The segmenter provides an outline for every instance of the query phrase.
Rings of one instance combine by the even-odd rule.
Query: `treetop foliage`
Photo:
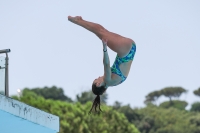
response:
[[[146,97],[147,100],[149,100],[147,106],[142,108],[133,108],[129,105],[123,105],[118,101],[115,102],[113,106],[106,105],[107,95],[106,93],[103,98],[105,104],[102,106],[103,113],[93,113],[89,116],[88,113],[91,107],[94,96],[91,91],[87,91],[83,92],[77,96],[76,103],[66,99],[66,98],[71,99],[69,97],[65,96],[64,92],[61,88],[53,87],[46,87],[44,88],[35,88],[31,90],[27,88],[22,91],[21,97],[14,96],[13,98],[20,100],[23,102],[47,112],[57,115],[60,119],[60,133],[97,133],[111,133],[109,132],[121,133],[125,132],[126,133],[200,133],[200,102],[193,103],[190,110],[184,110],[188,103],[185,101],[176,100],[172,100],[172,98],[180,97],[182,93],[186,93],[187,91],[180,87],[167,87],[163,89],[149,93]],[[171,100],[163,102],[159,105],[152,104],[161,96],[166,96]],[[199,89],[194,91],[194,95],[199,94]]]
[[[61,88],[57,88],[56,86],[52,86],[52,87],[36,88],[31,89],[31,91],[35,92],[36,94],[41,96],[45,98],[45,99],[49,99],[58,100],[72,102],[72,99],[68,97],[64,94],[64,90]],[[28,89],[30,88],[25,88],[25,90]]]
[[[164,102],[159,105],[160,107],[168,109],[168,108],[172,108],[172,107],[177,109],[184,110],[185,110],[185,109],[188,104],[186,101],[174,100],[170,102],[168,101]]]
[[[167,87],[163,89],[162,88],[161,93],[165,96],[170,98],[173,97],[181,97],[179,96],[183,93],[186,93],[187,91],[181,87]]]
[[[88,115],[88,112],[91,107],[92,103],[93,102],[87,102],[86,104],[82,104],[78,102],[76,103],[71,103],[63,101],[48,99],[44,99],[43,97],[39,96],[34,92],[28,89],[24,89],[23,92],[22,96],[20,98],[14,97],[15,98],[30,105],[35,107],[52,114],[59,116],[60,120],[60,133],[114,133],[139,133],[138,129],[133,125],[135,124],[130,123],[124,115],[124,114],[118,112],[107,106],[102,106],[103,112],[104,113],[98,114],[94,114]]]
[[[158,91],[154,91],[150,93],[146,96],[146,100],[143,102],[146,103],[146,104],[155,102],[160,96],[164,96],[169,98],[171,102],[172,98],[172,97],[176,98],[180,97],[182,93],[186,93],[188,91],[181,87],[167,87]]]
[[[193,92],[196,96],[200,96],[200,88],[199,88]]]

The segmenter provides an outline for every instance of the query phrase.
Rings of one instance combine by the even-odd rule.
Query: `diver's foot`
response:
[[[80,20],[82,20],[82,18],[83,17],[79,16],[74,17],[68,16],[68,20],[74,23],[76,23]]]

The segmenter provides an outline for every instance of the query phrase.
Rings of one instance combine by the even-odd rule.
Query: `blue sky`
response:
[[[116,87],[109,88],[107,91],[109,98],[107,103],[112,104],[116,101],[120,101],[124,104],[129,104],[133,107],[144,107],[145,96],[150,92],[171,86],[180,86],[188,90],[188,93],[181,96],[180,99],[185,100],[190,104],[196,101],[200,101],[200,99],[193,94],[193,91],[200,87],[200,38],[200,7],[200,1],[196,0],[191,1],[185,0],[170,0],[166,1],[152,0],[135,1],[129,0],[125,1],[91,1],[93,0],[81,1],[75,0],[71,1],[61,0],[57,1],[49,0],[40,0],[28,1],[24,0],[14,1],[7,0],[7,1],[0,0],[0,49],[10,48],[9,58],[10,72],[10,95],[17,94],[17,89],[51,86],[55,85],[64,89],[66,95],[73,99],[81,92],[90,89],[93,79],[103,74],[103,66],[102,59],[103,55],[101,42],[95,35],[79,26],[70,23],[67,19],[68,15],[74,16],[78,15],[89,21],[95,22],[100,24],[110,31],[114,32],[133,39],[137,45],[137,52],[134,59],[128,79],[122,84]],[[108,50],[111,63],[113,63],[116,55],[113,51]],[[159,99],[158,103],[168,99],[163,97]]]

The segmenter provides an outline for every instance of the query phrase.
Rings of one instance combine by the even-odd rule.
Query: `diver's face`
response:
[[[94,84],[98,87],[100,87],[104,85],[103,77],[104,76],[100,77],[94,80],[93,83]]]

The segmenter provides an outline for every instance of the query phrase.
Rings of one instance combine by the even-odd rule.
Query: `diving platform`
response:
[[[0,133],[58,133],[59,131],[59,117],[48,113],[33,107],[21,102],[6,96],[2,94],[0,94]]]

